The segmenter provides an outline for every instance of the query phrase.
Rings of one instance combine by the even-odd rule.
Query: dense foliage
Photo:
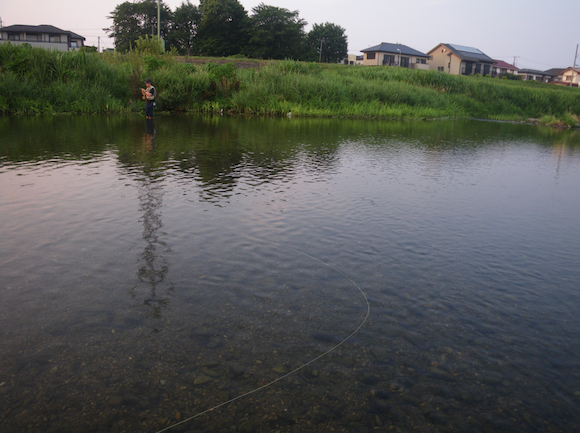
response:
[[[139,37],[144,37],[148,35],[157,35],[157,27],[158,5],[157,0],[142,0],[138,2],[131,2],[127,1],[117,6],[109,18],[113,19],[113,24],[110,28],[104,29],[114,37],[116,49],[122,52],[129,51]],[[161,2],[160,17],[160,34],[161,38],[167,37],[171,28],[173,27],[173,14],[167,6]]]
[[[261,3],[252,10],[253,14],[250,20],[252,30],[250,39],[248,44],[247,51],[251,57],[255,58],[284,60],[285,59],[298,59],[303,57],[304,49],[305,32],[304,29],[306,22],[299,17],[299,12],[295,11],[291,12],[285,9],[272,6],[268,6]]]
[[[306,42],[307,46],[307,52],[310,57],[305,60],[312,61],[317,61],[325,63],[338,63],[347,56],[347,40],[344,34],[346,29],[331,23],[315,24],[312,29],[308,34]],[[312,57],[315,53],[319,54],[315,57]]]
[[[339,62],[347,55],[347,38],[342,27],[329,23],[314,25],[311,32],[305,33],[306,21],[299,17],[299,12],[267,5],[261,3],[252,9],[252,15],[248,14],[238,0],[200,0],[199,9],[186,0],[173,12],[161,1],[161,36],[165,41],[165,49],[176,51],[181,55],[228,56],[236,55],[261,59],[287,59],[330,62]],[[135,46],[135,41],[147,34],[157,35],[157,2],[153,0],[141,0],[136,2],[127,1],[117,6],[109,18],[113,19],[113,25],[106,30],[115,38],[116,51],[125,53]]]
[[[162,55],[131,53],[100,54],[84,52],[57,52],[6,43],[0,46],[0,112],[7,114],[70,113],[98,113],[143,110],[140,88],[145,78],[151,77],[158,92],[158,112],[190,111],[195,112],[224,112],[270,115],[284,115],[291,111],[294,116],[335,116],[369,118],[434,118],[445,117],[517,120],[536,118],[551,124],[561,122],[571,125],[577,124],[580,113],[580,89],[529,82],[496,79],[477,76],[455,76],[442,72],[379,66],[375,67],[319,64],[285,60],[264,62],[246,60],[240,64],[246,68],[239,68],[233,59],[203,59],[204,64],[183,63],[192,58],[180,58],[167,54]],[[142,38],[142,45],[147,47],[147,38]]]
[[[200,4],[201,20],[198,27],[196,40],[197,50],[198,54],[209,56],[229,56],[242,53],[248,43],[249,37],[249,19],[247,13],[241,4],[236,0],[200,0]]]

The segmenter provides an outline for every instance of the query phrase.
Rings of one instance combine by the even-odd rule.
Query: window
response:
[[[394,65],[395,63],[395,56],[393,55],[384,55],[383,60],[383,65]]]
[[[40,35],[34,34],[27,34],[26,36],[26,40],[29,41],[33,41],[35,42],[41,40],[39,37],[40,37]]]
[[[8,39],[11,41],[20,41],[20,35],[18,34],[8,34]]]
[[[444,71],[444,67],[440,66],[437,70],[443,72]]]
[[[376,53],[372,53],[368,52],[370,53],[366,53],[367,57],[367,60],[374,60],[376,55]]]
[[[422,58],[416,58],[416,63],[425,64],[426,64],[426,59]]]
[[[60,43],[61,41],[61,36],[59,35],[50,35],[49,37],[49,41],[52,43]]]
[[[78,48],[78,46],[77,41],[72,41],[71,44],[71,48]]]

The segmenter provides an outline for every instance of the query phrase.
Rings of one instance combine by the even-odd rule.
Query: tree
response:
[[[243,53],[246,47],[249,37],[249,19],[247,13],[241,4],[236,0],[200,0],[200,4],[201,20],[198,27],[196,48],[199,54],[210,56],[228,56]]]
[[[117,6],[108,18],[113,20],[113,25],[109,28],[103,29],[114,37],[116,50],[123,52],[128,51],[134,43],[140,36],[144,37],[147,35],[157,35],[157,15],[158,5],[156,0],[141,0],[143,1],[133,3],[127,1]],[[169,32],[170,26],[173,18],[171,10],[161,1],[161,10],[160,8],[161,22],[160,33],[162,38],[165,38]]]
[[[174,16],[173,25],[170,33],[168,37],[168,43],[170,47],[175,47],[180,54],[185,54],[189,56],[194,45],[198,27],[201,17],[200,11],[197,6],[193,5],[187,0],[187,2],[182,2],[180,6],[175,9]]]
[[[304,27],[307,23],[303,19],[299,18],[299,11],[290,11],[286,9],[265,5],[262,3],[252,9],[253,14],[250,18],[251,26],[251,37],[249,41],[248,54],[255,58],[260,58],[277,59],[282,60],[288,58],[297,59],[302,55],[305,36]]]
[[[323,24],[314,24],[312,30],[308,33],[307,40],[307,60],[314,61],[320,61],[326,63],[338,63],[346,57],[348,49],[347,37],[344,33],[345,29],[337,25],[329,23]]]

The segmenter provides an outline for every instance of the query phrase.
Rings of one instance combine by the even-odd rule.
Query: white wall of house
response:
[[[48,50],[69,51],[69,34],[53,34],[21,33],[17,35],[10,35],[6,32],[0,32],[0,43],[10,42],[11,44],[18,45],[26,43],[33,47],[43,48]]]
[[[569,83],[578,84],[579,82],[579,70],[573,71],[571,68],[563,72],[562,77],[562,81]]]

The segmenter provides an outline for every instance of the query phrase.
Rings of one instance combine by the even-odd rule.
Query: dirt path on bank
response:
[[[253,68],[258,69],[267,65],[273,62],[272,60],[239,59],[229,58],[213,58],[191,57],[180,56],[176,58],[182,63],[188,63],[196,65],[203,65],[209,63],[225,64],[226,63],[234,63],[238,68],[243,69],[248,69]]]

